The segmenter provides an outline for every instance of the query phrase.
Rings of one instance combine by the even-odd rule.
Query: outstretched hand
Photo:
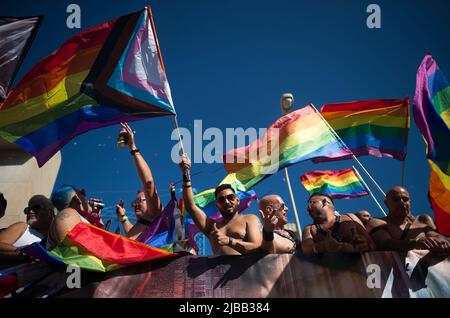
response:
[[[273,209],[272,212],[264,211],[260,209],[259,212],[263,222],[263,229],[267,232],[273,232],[277,223],[278,223],[278,218],[279,217],[275,216]]]
[[[128,124],[129,123],[120,123],[121,125],[126,131],[128,139],[128,144],[127,144],[130,149],[131,150],[136,149],[135,141],[134,137],[134,133],[131,128]]]

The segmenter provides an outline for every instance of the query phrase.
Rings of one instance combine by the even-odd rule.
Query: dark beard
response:
[[[232,218],[237,212],[237,211],[236,207],[234,210],[233,208],[233,212],[228,212],[227,210],[223,211],[220,211],[221,214],[223,218],[228,220]]]

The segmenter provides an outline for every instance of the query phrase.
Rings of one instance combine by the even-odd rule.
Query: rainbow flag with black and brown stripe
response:
[[[450,236],[450,135],[450,84],[431,55],[427,54],[423,60],[417,72],[416,87],[413,110],[415,123],[420,130],[426,143],[426,151],[431,170],[428,196],[430,203],[435,215],[435,220],[438,231],[445,235]]]
[[[59,49],[36,64],[23,78],[0,107],[0,136],[8,141],[21,147],[36,158],[39,166],[43,165],[59,150],[74,137],[90,130],[126,121],[135,121],[150,117],[170,115],[175,114],[170,91],[160,51],[150,8],[126,15],[87,29],[73,36],[64,42]]]
[[[409,97],[402,99],[380,99],[341,103],[323,105],[320,111],[322,115],[343,141],[351,150],[355,156],[361,156],[368,155],[378,157],[387,157],[403,161],[406,157],[407,151],[407,141],[410,124],[409,107]],[[349,159],[351,156],[337,158],[330,156],[313,159],[314,162]]]
[[[369,191],[360,178],[358,174],[352,167],[348,169],[340,170],[329,170],[323,171],[319,170],[308,172],[300,177],[301,182],[310,195],[317,193],[326,194],[333,198],[340,199],[347,199],[361,197],[369,194]]]

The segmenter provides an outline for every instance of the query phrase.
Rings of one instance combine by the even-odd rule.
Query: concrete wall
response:
[[[29,198],[36,194],[42,194],[49,197],[54,186],[61,163],[61,156],[60,151],[42,167],[39,169],[35,158],[30,155],[17,146],[0,139],[0,190],[4,195],[8,203],[7,209],[4,217],[0,219],[0,228],[4,228],[15,222],[25,220],[25,216],[23,210],[27,205]]]

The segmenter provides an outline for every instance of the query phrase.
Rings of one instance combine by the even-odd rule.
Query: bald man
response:
[[[288,223],[287,214],[288,209],[281,197],[277,195],[267,195],[262,198],[259,203],[259,210],[263,223],[263,240],[261,244],[261,250],[266,253],[271,254],[294,253],[299,242],[294,232],[284,229],[284,226]]]
[[[369,212],[365,210],[361,210],[356,213],[356,216],[360,219],[364,226],[367,226],[368,222],[370,221],[372,217],[370,213]]]
[[[372,218],[367,225],[367,229],[376,245],[378,250],[391,250],[401,252],[406,252],[413,249],[425,249],[441,255],[450,255],[450,243],[448,238],[436,232],[436,228],[432,219],[426,215],[421,215],[416,218],[411,214],[411,202],[409,193],[404,187],[396,186],[389,190],[384,201],[389,211],[387,216],[380,219],[376,218]]]

